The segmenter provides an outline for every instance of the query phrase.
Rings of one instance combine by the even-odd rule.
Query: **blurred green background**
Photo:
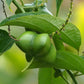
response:
[[[38,84],[38,69],[28,70],[24,72],[21,71],[29,64],[26,61],[24,53],[14,44],[12,48],[6,52],[1,56],[0,57],[0,84]],[[76,25],[79,29],[81,33],[82,39],[82,43],[80,49],[80,55],[84,55],[82,52],[84,51],[84,0],[74,0],[74,4],[73,13],[71,17],[71,20],[70,21]],[[68,11],[69,11],[69,4],[70,0],[64,0],[62,4],[60,9],[59,16],[60,17],[64,19],[66,19]],[[11,34],[17,37],[22,33],[25,31],[23,27],[20,27],[18,28],[14,26],[15,27],[11,27]],[[55,16],[56,10],[55,4],[56,6],[55,0],[48,0],[48,8]],[[6,8],[8,15],[9,16],[13,15],[16,8],[12,3],[11,6],[12,10],[11,13],[7,6],[6,7]],[[1,0],[0,3],[0,20],[1,22],[4,18],[5,20],[5,17],[3,13],[3,10]],[[78,84],[84,84],[84,76],[79,76],[81,77],[77,77]],[[65,83],[60,77],[58,80],[57,78],[57,83],[55,84],[65,84]],[[29,3],[33,2],[33,0],[24,0],[24,3]],[[0,27],[0,29],[8,30],[7,29],[7,27]]]

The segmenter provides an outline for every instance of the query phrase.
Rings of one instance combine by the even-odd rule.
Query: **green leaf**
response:
[[[6,0],[7,5],[10,6],[10,5],[13,0]]]
[[[58,50],[64,50],[64,46],[62,41],[60,37],[60,34],[58,34],[58,31],[55,35],[54,33],[53,40],[57,51]]]
[[[66,83],[61,77],[55,78],[54,76],[55,70],[54,72],[53,68],[40,68],[39,71],[38,75],[39,73],[38,78],[38,84],[66,84]],[[59,73],[59,72],[58,71],[58,73]]]
[[[10,17],[4,20],[0,23],[0,26],[10,25],[21,26],[25,27],[29,30],[35,31],[38,32],[42,33],[46,32],[44,33],[49,33],[49,34],[53,32],[59,31],[62,25],[62,23],[63,25],[65,21],[59,18],[57,18],[53,16],[47,14],[43,14],[36,12],[38,13],[33,13],[29,12],[31,13],[18,14]],[[65,26],[65,30],[63,30],[59,33],[61,33],[61,37],[60,35],[62,41],[63,41],[68,44],[77,49],[79,49],[81,42],[81,37],[80,32],[76,26],[71,23],[70,23]]]
[[[44,61],[40,59],[38,59],[34,60],[30,66],[27,68],[41,68],[48,67],[48,68],[52,67],[56,67],[57,69],[61,69],[74,70],[82,72],[84,75],[84,60],[79,56],[78,56],[66,51],[57,51],[56,59],[54,63],[52,64],[47,63]]]
[[[56,84],[58,83],[54,81],[56,80],[54,76],[54,72],[53,68],[40,68],[39,71],[38,84]]]
[[[66,51],[57,51],[57,58],[55,62],[55,66],[58,68],[62,68],[70,70],[76,70],[81,72],[84,73],[84,60],[79,56],[78,56]]]
[[[56,7],[57,9],[56,16],[58,16],[58,14],[61,4],[63,0],[56,0]]]
[[[60,24],[61,25],[65,22],[63,20],[60,22],[59,23],[60,19],[56,19],[56,18],[50,15],[46,14],[37,13],[29,12],[31,13],[18,14],[13,16],[6,19],[0,23],[0,26],[11,25],[21,26],[25,27],[34,31],[41,32],[51,33],[59,29],[57,26]]]
[[[81,37],[80,32],[76,26],[71,24],[72,23],[68,23],[65,27],[65,30],[61,31],[61,35],[60,35],[63,42],[64,42],[70,45],[78,50],[79,50],[79,48],[81,44]]]
[[[14,40],[10,38],[7,32],[3,30],[0,29],[0,56],[2,54],[9,49],[10,49],[14,42]]]
[[[40,68],[49,68],[53,67],[52,64],[46,63],[48,62],[43,62],[42,60],[34,59],[30,65],[30,67],[29,65],[27,69]]]

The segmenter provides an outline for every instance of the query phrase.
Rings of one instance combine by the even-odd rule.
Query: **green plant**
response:
[[[1,0],[3,4],[3,9],[6,17],[7,18],[0,23],[0,27],[3,26],[8,26],[8,34],[6,31],[2,30],[0,30],[0,52],[1,54],[10,48],[13,43],[15,42],[20,49],[25,53],[27,61],[31,63],[30,64],[26,69],[35,68],[40,68],[39,73],[39,84],[53,84],[51,83],[55,84],[55,79],[59,77],[59,76],[63,78],[67,84],[69,84],[68,80],[65,79],[63,75],[64,72],[67,72],[70,76],[75,84],[77,84],[75,77],[78,73],[77,72],[81,72],[82,73],[84,74],[84,59],[80,57],[76,52],[76,54],[68,51],[65,48],[65,44],[66,44],[72,47],[79,52],[79,50],[81,43],[81,37],[80,32],[77,27],[73,24],[69,22],[69,19],[72,13],[72,10],[73,0],[71,0],[70,5],[70,10],[68,16],[66,20],[62,20],[62,19],[57,17],[59,12],[59,9],[63,0],[56,0],[56,4],[57,11],[56,16],[53,16],[51,12],[47,9],[45,0],[35,0],[32,4],[28,4],[25,6],[22,0],[20,0],[22,4],[21,6],[16,0],[6,0],[7,3],[10,9],[10,4],[12,3],[17,7],[16,14],[12,16],[8,17],[7,16],[5,9],[4,1],[2,0]],[[25,31],[18,39],[13,36],[10,35],[10,25],[17,26],[21,26],[25,28],[26,29]],[[52,77],[48,82],[42,81],[47,79],[48,76]],[[42,80],[42,75],[44,72],[45,76],[46,74],[45,79]],[[75,73],[71,70],[75,70],[76,72],[76,73]],[[49,73],[48,70],[48,69],[46,69],[44,68],[49,68]],[[5,40],[6,42],[4,46],[4,44]],[[8,42],[9,40],[9,44]],[[55,72],[55,76],[54,74]],[[47,77],[47,73],[48,75]],[[51,81],[52,80],[52,83]]]

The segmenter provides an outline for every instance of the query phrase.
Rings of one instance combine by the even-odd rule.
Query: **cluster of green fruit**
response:
[[[52,43],[50,38],[48,34],[46,33],[38,34],[34,32],[30,31],[28,31],[24,32],[19,38],[21,40],[16,42],[17,45],[22,51],[26,53],[26,58],[29,63],[33,57],[37,58],[41,57],[39,58],[42,58],[42,60],[50,63],[54,62],[54,61],[56,57],[56,49]]]

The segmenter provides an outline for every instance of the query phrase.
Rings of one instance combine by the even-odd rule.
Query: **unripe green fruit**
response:
[[[16,42],[16,43],[20,49],[24,52],[30,54],[28,55],[37,56],[43,56],[48,53],[49,50],[51,46],[51,41],[49,36],[47,36],[49,35],[45,33],[43,34],[38,34],[34,32],[30,31],[28,31],[24,33],[19,37],[20,41]]]
[[[48,53],[49,48],[50,50],[51,43],[50,36],[49,38],[48,34],[44,33],[45,34],[38,34],[35,38],[33,42],[33,48],[34,52],[36,55],[37,56],[42,56],[46,54],[47,53]]]
[[[34,32],[27,32],[23,33],[19,38],[21,40],[16,42],[16,43],[21,50],[26,53],[30,53],[31,50],[32,52],[32,43],[35,36],[36,36],[38,35]]]
[[[50,52],[46,54],[44,58],[41,59],[44,61],[50,63],[54,63],[56,59],[56,50],[54,46],[55,45],[51,45],[50,50],[47,52]]]

